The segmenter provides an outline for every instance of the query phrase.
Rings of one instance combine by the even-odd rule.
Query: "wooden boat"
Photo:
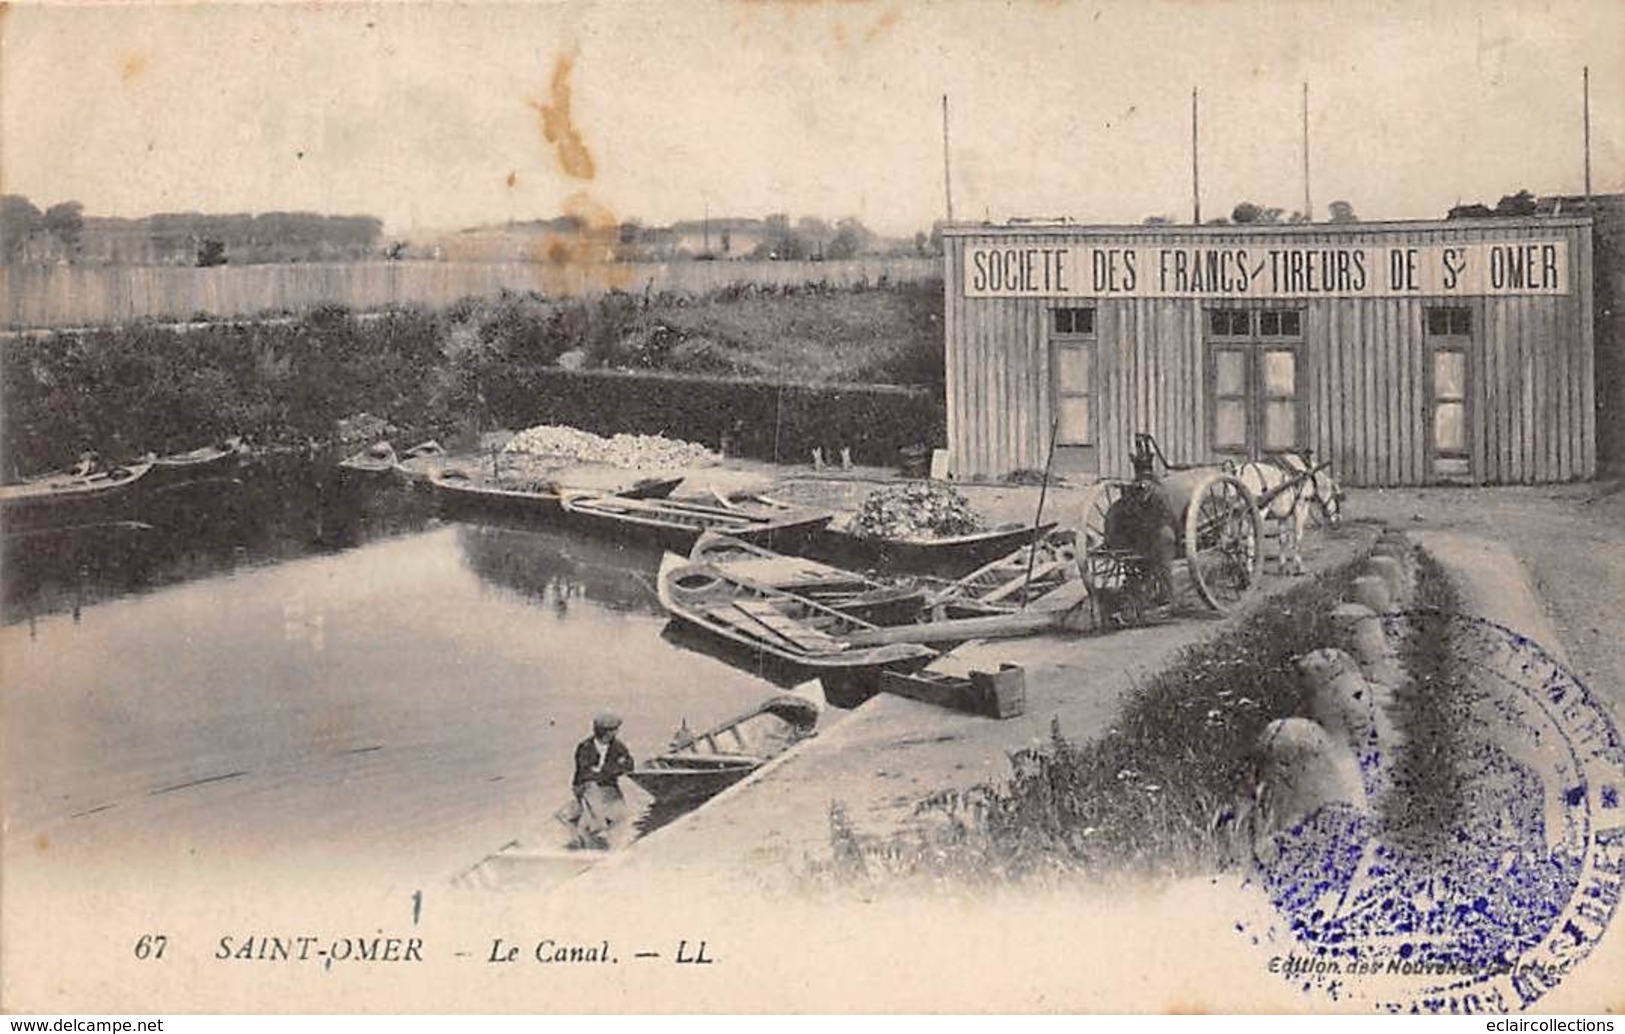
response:
[[[445,448],[432,438],[407,449],[399,455],[392,471],[398,477],[410,483],[424,483],[442,466],[447,455]]]
[[[827,699],[836,706],[848,707],[879,690],[876,675],[883,668],[917,669],[936,656],[936,651],[919,643],[901,642],[856,648],[847,637],[878,630],[878,625],[846,612],[730,572],[724,564],[696,562],[668,553],[663,557],[657,581],[657,596],[674,621],[746,652],[754,658],[773,661],[796,681],[817,676],[823,683]]]
[[[216,443],[185,452],[156,457],[152,461],[152,476],[156,478],[178,474],[188,476],[202,475],[210,476],[237,469],[248,450],[241,437],[233,436]]]
[[[1079,600],[1058,593],[1065,585],[1076,584],[1082,592],[1076,535],[1070,532],[1052,532],[1035,542],[1028,541],[1009,553],[957,579],[930,596],[928,604],[937,619],[1011,613],[1031,608],[1043,610],[1063,609]]]
[[[341,470],[351,475],[374,476],[393,476],[399,463],[399,459],[391,444],[386,441],[379,441],[341,461],[338,465]]]
[[[801,741],[814,735],[821,708],[811,700],[792,694],[780,694],[697,735],[684,725],[664,752],[642,763],[628,775],[631,781],[654,797],[658,805],[699,804],[733,785]]]
[[[230,480],[240,471],[248,451],[241,438],[233,436],[218,443],[183,452],[151,458],[151,469],[143,485],[144,489],[163,490],[206,482]]]
[[[63,524],[80,524],[116,518],[133,500],[135,487],[151,472],[152,463],[148,461],[87,473],[54,473],[0,487],[0,511],[7,531]]]
[[[563,515],[561,489],[550,483],[540,483],[530,488],[508,487],[476,479],[461,469],[451,468],[427,474],[427,479],[442,504],[449,512],[512,517],[530,521],[558,522]],[[640,499],[658,499],[670,494],[684,479],[677,477],[642,479],[617,498]]]
[[[700,536],[689,556],[692,561],[717,564],[730,573],[740,575],[756,583],[789,592],[880,625],[916,622],[923,614],[927,590],[916,582],[888,583],[863,574],[802,557],[784,555],[743,540],[711,531]]]
[[[929,575],[945,578],[957,578],[1006,556],[1017,549],[1051,533],[1057,525],[1052,522],[1035,526],[1006,527],[987,531],[936,538],[882,538],[858,535],[838,528],[825,528],[812,538],[807,547],[808,555],[845,567],[868,570]]]
[[[593,493],[565,492],[560,504],[574,525],[593,532],[625,536],[654,543],[680,554],[689,553],[702,533],[716,532],[749,542],[787,551],[798,549],[814,531],[824,526],[832,516],[826,512],[775,511],[766,513],[727,509],[705,504],[669,499],[637,499]]]

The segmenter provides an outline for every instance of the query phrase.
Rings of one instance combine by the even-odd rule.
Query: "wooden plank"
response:
[[[1543,482],[1560,480],[1556,443],[1557,438],[1556,369],[1562,349],[1562,340],[1555,332],[1552,301],[1540,299],[1530,307],[1536,323],[1536,391],[1537,409],[1540,415],[1536,430],[1537,461],[1538,479]]]
[[[1590,232],[1576,232],[1580,262],[1572,274],[1578,281],[1579,299],[1575,309],[1576,317],[1581,323],[1579,358],[1580,362],[1579,384],[1581,391],[1579,402],[1580,440],[1578,476],[1588,479],[1595,476],[1597,469],[1596,442],[1597,438],[1596,419],[1595,342],[1593,282],[1593,244]],[[1618,420],[1618,416],[1611,413],[1610,419]]]
[[[1117,313],[1119,319],[1115,339],[1120,372],[1120,393],[1118,399],[1119,406],[1117,412],[1119,432],[1116,444],[1117,458],[1114,467],[1118,476],[1127,477],[1132,475],[1129,452],[1135,427],[1136,412],[1134,402],[1136,381],[1138,370],[1134,355],[1133,342],[1122,321],[1122,308],[1118,306]]]
[[[1397,359],[1400,380],[1399,403],[1396,409],[1398,464],[1397,484],[1412,485],[1419,482],[1419,466],[1417,462],[1419,422],[1418,415],[1421,400],[1420,357],[1426,345],[1419,332],[1423,318],[1423,306],[1418,302],[1410,299],[1405,306],[1403,335]]]
[[[844,638],[855,648],[902,643],[932,643],[962,641],[971,639],[1028,636],[1061,627],[1065,620],[1065,611],[1042,611],[1030,609],[1016,613],[938,621],[919,624],[861,630]]]
[[[1518,352],[1517,368],[1518,372],[1518,466],[1520,483],[1529,483],[1534,480],[1534,430],[1538,421],[1534,393],[1535,367],[1534,359],[1535,343],[1527,332],[1529,328],[1525,317],[1528,307],[1526,298],[1512,298],[1506,308],[1508,321]]]
[[[1379,439],[1378,472],[1384,486],[1398,484],[1399,434],[1397,428],[1403,379],[1398,356],[1401,343],[1409,341],[1408,320],[1414,302],[1402,298],[1397,304],[1391,305],[1391,329],[1378,352],[1379,366],[1377,370],[1378,399],[1376,431]]]
[[[1472,334],[1468,360],[1469,388],[1471,399],[1468,411],[1471,427],[1473,457],[1471,465],[1474,484],[1484,484],[1491,481],[1492,461],[1489,420],[1491,412],[1490,395],[1494,374],[1490,356],[1489,339],[1483,317],[1483,306],[1479,305],[1472,315]]]
[[[1552,325],[1555,360],[1554,421],[1553,425],[1556,456],[1556,476],[1563,481],[1572,480],[1574,468],[1570,430],[1572,387],[1571,349],[1576,338],[1574,320],[1565,312],[1563,302],[1554,307]]]
[[[1176,304],[1172,308],[1176,321],[1178,334],[1186,355],[1186,390],[1193,401],[1190,417],[1187,422],[1188,431],[1187,450],[1181,462],[1189,463],[1198,462],[1206,457],[1207,441],[1206,434],[1208,397],[1205,388],[1200,302],[1194,300]]]
[[[1493,381],[1486,400],[1490,408],[1487,420],[1491,436],[1489,445],[1491,468],[1490,482],[1499,484],[1512,480],[1507,427],[1509,408],[1505,403],[1509,390],[1509,381],[1505,343],[1495,318],[1496,307],[1487,300],[1483,305],[1485,339],[1493,370]]]
[[[1019,468],[1042,469],[1048,434],[1048,426],[1040,430],[1037,417],[1036,368],[1049,358],[1047,317],[1048,310],[1038,305],[1029,307],[1026,334],[1017,342],[1018,358],[1018,374],[1016,381],[1015,431],[1017,451],[1014,465]]]
[[[1144,427],[1155,435],[1159,443],[1170,438],[1169,429],[1163,422],[1163,415],[1167,410],[1163,403],[1164,381],[1167,365],[1164,360],[1160,342],[1148,324],[1149,307],[1139,301],[1132,305],[1134,329],[1140,353],[1145,356],[1147,367],[1147,408],[1144,419]]]
[[[841,643],[826,633],[796,621],[779,611],[769,601],[747,600],[735,600],[733,606],[742,614],[778,636],[809,653],[824,653],[838,651],[844,647]],[[714,610],[709,612],[721,618]]]
[[[945,366],[946,441],[949,449],[950,471],[957,476],[966,473],[962,426],[963,386],[964,378],[961,367],[965,350],[964,333],[963,289],[960,278],[963,265],[964,243],[960,238],[947,238],[944,244],[945,259],[943,285]]]
[[[1345,482],[1354,482],[1346,451],[1346,437],[1344,431],[1344,409],[1346,402],[1346,392],[1343,377],[1342,350],[1352,324],[1358,317],[1359,301],[1349,300],[1341,305],[1334,320],[1328,326],[1326,369],[1328,398],[1326,456],[1334,460],[1334,469]]]

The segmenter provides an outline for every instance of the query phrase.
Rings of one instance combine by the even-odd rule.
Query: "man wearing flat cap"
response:
[[[621,723],[619,716],[607,712],[597,716],[593,723],[593,734],[578,745],[575,752],[575,771],[572,788],[581,811],[576,821],[579,845],[603,849],[608,847],[610,830],[624,823],[626,807],[618,778],[632,771],[635,763],[627,747],[616,736]]]

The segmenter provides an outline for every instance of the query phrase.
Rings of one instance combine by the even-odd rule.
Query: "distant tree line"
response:
[[[1206,225],[1295,225],[1306,224],[1311,221],[1305,213],[1295,210],[1289,212],[1283,208],[1257,204],[1245,199],[1234,206],[1229,217],[1220,216],[1206,221]],[[1334,224],[1354,223],[1359,221],[1351,203],[1343,199],[1329,202],[1326,222]],[[1144,226],[1176,225],[1178,221],[1163,215],[1152,215],[1143,221]]]
[[[1536,215],[1540,212],[1540,202],[1528,189],[1521,189],[1512,194],[1503,195],[1493,208],[1480,203],[1459,204],[1451,208],[1447,214],[1449,220],[1480,218],[1516,217]]]
[[[5,195],[0,201],[0,257],[6,262],[68,262],[176,265],[206,265],[348,260],[376,256],[383,223],[374,216],[334,216],[305,212],[274,212],[255,214],[160,213],[140,218],[86,217],[79,201],[62,202],[41,211],[30,199],[19,195]]]
[[[440,237],[429,249],[412,248],[408,255],[467,261],[545,261],[555,254],[561,258],[627,262],[664,262],[678,260],[767,260],[800,261],[841,260],[867,255],[892,256],[932,256],[941,254],[941,223],[908,237],[887,237],[874,232],[855,216],[831,221],[813,215],[793,219],[788,213],[774,213],[761,218],[732,216],[680,220],[667,225],[653,225],[634,219],[602,226],[574,215],[470,228]]]

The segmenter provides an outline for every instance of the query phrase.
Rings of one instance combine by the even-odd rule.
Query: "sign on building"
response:
[[[1221,298],[1236,299],[1439,297],[1566,295],[1571,291],[1567,241],[1559,239],[1437,244],[1332,245],[1135,245],[1113,246],[1075,244],[969,245],[965,251],[963,280],[965,297]]]

